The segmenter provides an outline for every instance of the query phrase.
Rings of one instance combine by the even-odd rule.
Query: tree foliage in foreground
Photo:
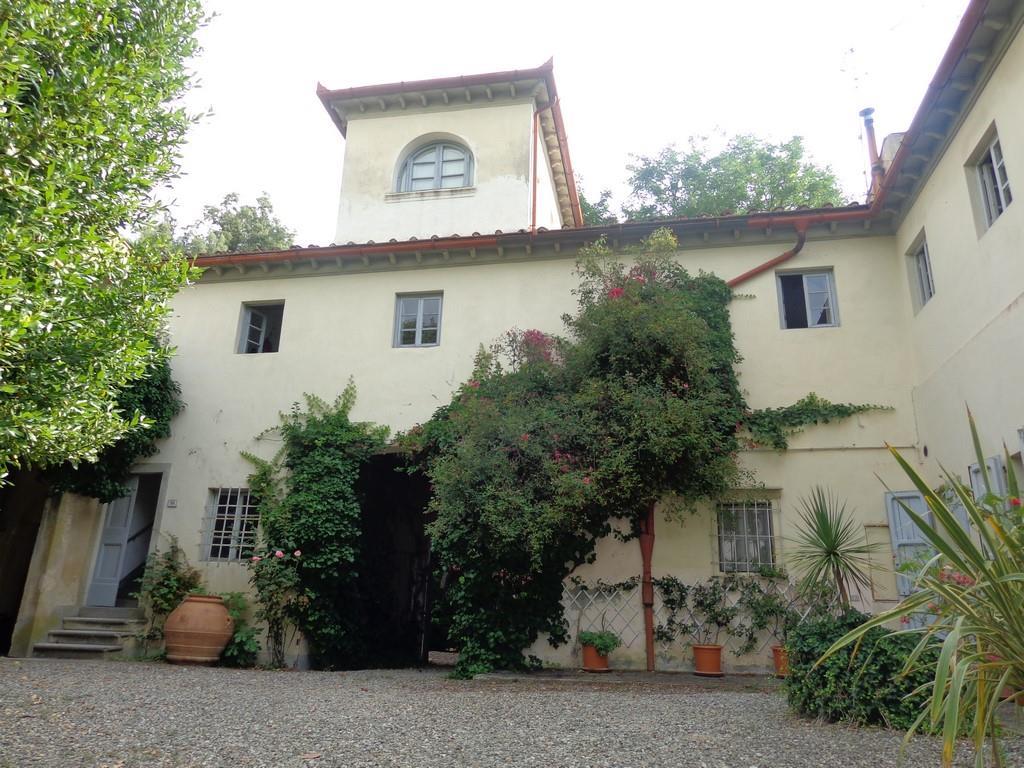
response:
[[[275,216],[270,198],[265,193],[257,197],[255,205],[240,205],[237,192],[226,195],[220,205],[206,205],[200,220],[185,228],[182,234],[174,239],[187,255],[196,255],[226,252],[249,252],[279,250],[291,247],[295,234]]]
[[[839,181],[830,167],[817,165],[807,159],[802,138],[798,137],[776,144],[748,135],[739,135],[730,139],[722,151],[713,154],[705,141],[692,138],[684,151],[670,145],[651,157],[635,155],[629,167],[631,195],[623,210],[627,219],[638,220],[671,217],[693,217],[751,213],[803,207],[818,207],[843,204],[844,197]]]
[[[152,213],[152,190],[176,173],[176,156],[191,120],[174,102],[187,90],[189,80],[184,61],[197,50],[193,35],[203,16],[199,0],[83,0],[52,2],[0,0],[0,254],[0,474],[20,464],[43,466],[90,459],[137,424],[138,416],[118,408],[118,397],[128,383],[141,377],[167,353],[157,344],[170,297],[190,276],[187,263],[149,241],[132,246],[120,233],[143,225]]]

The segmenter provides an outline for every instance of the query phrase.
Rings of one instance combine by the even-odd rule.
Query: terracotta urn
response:
[[[692,646],[695,668],[693,673],[700,676],[719,677],[723,676],[721,660],[723,646],[719,645],[702,645],[696,644]]]
[[[180,664],[212,664],[218,661],[221,653],[233,635],[234,624],[220,596],[190,594],[168,617],[164,626],[164,632],[167,661]]]
[[[788,650],[783,645],[774,645],[771,647],[776,677],[783,678],[787,677],[789,669]]]
[[[582,658],[584,671],[589,672],[609,672],[608,656],[598,652],[596,648],[590,645],[582,645]]]

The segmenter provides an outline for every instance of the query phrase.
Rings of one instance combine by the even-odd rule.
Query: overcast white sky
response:
[[[590,197],[606,186],[622,201],[630,153],[648,154],[693,135],[752,133],[775,141],[802,134],[813,158],[836,169],[851,199],[862,200],[867,166],[858,110],[874,105],[878,137],[907,128],[968,0],[774,0],[580,2],[544,0],[452,2],[206,0],[207,9],[218,14],[199,35],[204,51],[194,63],[200,86],[186,99],[191,112],[213,110],[193,131],[183,155],[183,177],[174,184],[175,213],[184,223],[197,217],[202,207],[235,190],[247,202],[266,190],[283,222],[296,231],[298,244],[327,244],[333,240],[344,142],[314,93],[317,80],[330,88],[534,67],[552,56],[575,169]]]

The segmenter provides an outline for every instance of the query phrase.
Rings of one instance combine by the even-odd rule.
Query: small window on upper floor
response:
[[[284,302],[261,304],[243,304],[242,311],[241,331],[237,351],[244,354],[267,353],[277,352],[279,348],[283,318]]]
[[[777,274],[782,327],[788,329],[837,326],[838,322],[832,270],[817,270],[805,272]]]
[[[422,294],[420,295],[398,295],[396,301],[396,313],[394,343],[394,347],[417,347],[438,346],[440,339],[442,294]]]
[[[472,157],[468,150],[463,147],[449,143],[435,143],[418,150],[408,157],[402,167],[398,177],[398,192],[422,191],[438,189],[451,189],[471,186]]]
[[[923,307],[935,294],[935,288],[927,242],[922,236],[919,242],[908,254],[910,261],[911,281],[914,286],[916,309]]]
[[[991,226],[1013,200],[1000,141],[998,135],[993,135],[981,152],[976,168],[980,190],[982,206],[987,226]]]

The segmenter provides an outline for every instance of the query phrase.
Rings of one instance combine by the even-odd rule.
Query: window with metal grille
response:
[[[719,571],[724,572],[757,572],[763,568],[775,567],[774,542],[772,528],[772,501],[763,500],[720,503],[717,508],[718,544]]]
[[[250,557],[256,544],[256,537],[259,520],[258,499],[246,488],[211,488],[204,528],[205,536],[204,553],[209,560],[240,560]]]
[[[999,138],[995,136],[982,153],[981,158],[977,165],[978,176],[981,189],[981,197],[987,224],[991,225],[1003,212],[1012,201],[1012,194]]]
[[[777,275],[782,325],[786,329],[838,326],[834,285],[832,272],[829,270],[798,273],[781,273]]]
[[[439,344],[440,334],[442,294],[425,294],[423,295],[399,295],[396,300],[396,311],[394,347],[414,347],[435,346]]]
[[[436,143],[416,151],[404,163],[398,177],[398,192],[405,192],[466,187],[471,186],[471,155],[467,149],[450,143]]]
[[[273,353],[279,350],[283,318],[284,302],[269,304],[244,304],[243,309],[241,329],[238,347],[238,352],[246,354],[265,353]]]

